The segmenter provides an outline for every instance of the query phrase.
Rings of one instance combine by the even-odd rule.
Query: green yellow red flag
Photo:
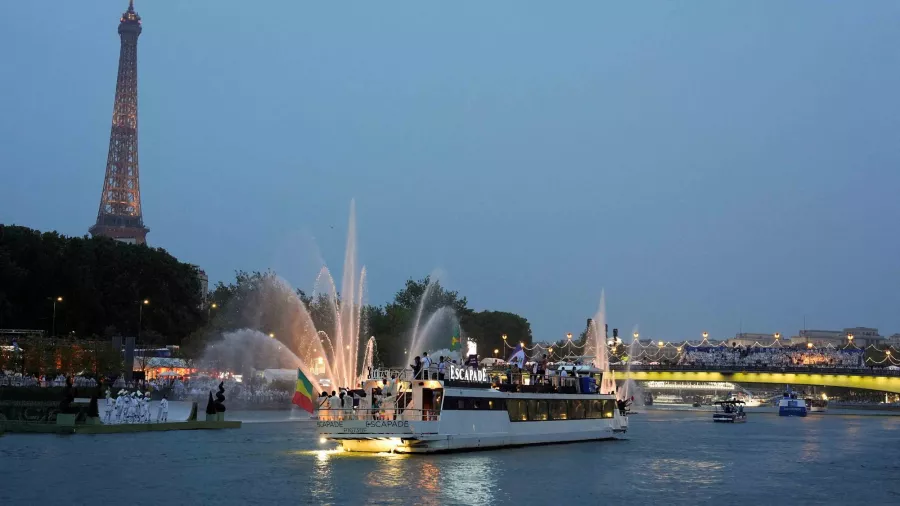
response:
[[[313,400],[314,390],[312,385],[299,368],[298,369],[298,378],[295,392],[293,396],[292,402],[296,405],[310,413],[314,412],[315,404]]]

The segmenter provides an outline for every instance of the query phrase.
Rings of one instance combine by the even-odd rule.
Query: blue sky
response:
[[[205,269],[213,281],[231,279],[234,269],[277,271],[298,287],[310,289],[321,260],[340,271],[350,199],[357,199],[360,259],[368,268],[368,301],[383,304],[408,276],[421,277],[439,268],[447,285],[467,296],[473,308],[515,311],[531,320],[536,339],[554,339],[582,329],[605,287],[610,326],[664,339],[733,335],[736,331],[797,333],[805,316],[809,327],[878,326],[884,335],[900,331],[900,239],[898,233],[900,174],[900,52],[900,2],[544,2],[519,0],[480,2],[141,1],[136,1],[145,26],[139,44],[139,119],[142,195],[149,242]],[[126,0],[85,2],[0,2],[0,140],[0,221],[81,236],[95,220],[106,157],[119,44],[116,26]]]

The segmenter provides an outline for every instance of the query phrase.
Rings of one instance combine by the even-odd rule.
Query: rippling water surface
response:
[[[239,430],[154,433],[95,436],[0,435],[0,504],[192,504],[196,505],[305,504],[678,504],[900,504],[900,418],[828,414],[799,419],[752,413],[746,425],[712,424],[709,413],[652,410],[632,417],[628,441],[584,443],[432,456],[362,455],[327,451],[318,441],[309,421],[277,421],[286,415],[275,413],[233,413],[248,422]]]

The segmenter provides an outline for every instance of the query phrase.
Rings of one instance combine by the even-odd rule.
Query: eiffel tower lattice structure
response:
[[[96,222],[89,230],[92,236],[104,236],[130,243],[143,244],[149,231],[143,222],[140,189],[137,127],[138,123],[137,80],[137,42],[142,30],[141,18],[134,10],[133,0],[130,0],[127,11],[122,14],[118,28],[121,41],[117,80],[108,155],[99,209]]]

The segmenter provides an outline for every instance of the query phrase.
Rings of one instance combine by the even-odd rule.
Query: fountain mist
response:
[[[357,268],[355,203],[351,201],[346,248],[340,294],[327,267],[323,267],[317,277],[310,309],[287,282],[274,276],[265,276],[248,297],[240,297],[235,308],[257,328],[277,329],[273,338],[257,331],[245,330],[223,334],[222,340],[209,346],[205,355],[208,360],[220,363],[227,367],[248,365],[256,369],[278,367],[299,368],[311,379],[317,376],[328,379],[333,387],[354,387],[358,384],[361,372],[371,365],[374,355],[374,342],[370,341],[364,351],[364,357],[360,357],[361,320],[364,294],[365,268]],[[321,328],[316,328],[310,310],[315,312]]]

